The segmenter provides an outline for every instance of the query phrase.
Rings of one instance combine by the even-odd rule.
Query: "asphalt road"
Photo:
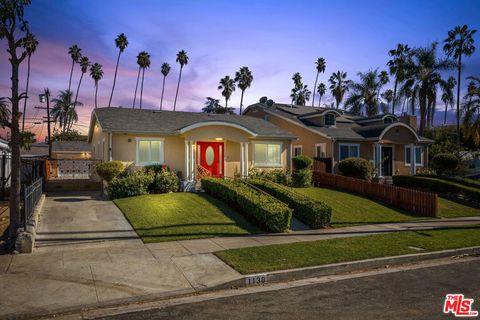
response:
[[[427,319],[454,319],[453,315],[443,315],[442,310],[446,293],[462,293],[468,298],[474,298],[473,309],[480,311],[480,260],[458,262],[453,264],[363,277],[276,291],[264,292],[167,307],[163,309],[151,310],[105,318],[114,320],[133,319],[281,319]]]

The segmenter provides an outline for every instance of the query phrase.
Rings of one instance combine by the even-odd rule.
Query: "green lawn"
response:
[[[258,228],[252,225],[243,217],[221,202],[205,194],[185,193],[170,193],[168,194],[146,195],[114,200],[115,204],[120,208],[138,234],[145,243],[214,237],[219,236],[235,236],[263,232]]]
[[[439,216],[445,218],[465,217],[470,216],[480,216],[480,209],[465,205],[459,203],[454,201],[439,197]]]
[[[480,225],[470,226],[423,231],[413,231],[335,239],[258,247],[228,250],[214,253],[221,259],[241,273],[246,274],[296,268],[367,259],[449,249],[480,245]],[[425,249],[419,251],[411,247]]]

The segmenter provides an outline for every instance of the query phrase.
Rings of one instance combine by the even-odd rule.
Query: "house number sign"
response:
[[[259,274],[251,276],[245,278],[246,284],[247,286],[254,285],[259,285],[266,284],[267,282],[267,274]]]

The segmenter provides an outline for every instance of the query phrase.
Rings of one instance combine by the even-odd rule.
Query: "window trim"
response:
[[[253,166],[256,167],[267,167],[274,168],[283,167],[283,159],[282,155],[283,151],[283,142],[263,141],[254,141],[256,142],[252,142],[252,158]],[[280,147],[280,162],[276,164],[261,163],[257,163],[255,160],[255,146],[258,144],[266,144],[267,146],[270,144],[275,145],[279,145]],[[267,149],[268,151],[268,146]]]
[[[420,149],[421,151],[420,156],[421,154],[421,163],[416,163],[415,161],[415,166],[418,167],[423,167],[424,159],[423,147],[421,146],[414,146],[414,149]],[[411,167],[411,162],[409,163],[407,163],[407,156],[406,158],[407,153],[406,149],[410,149],[410,147],[409,145],[405,145],[404,148],[404,161],[405,167]],[[412,158],[412,154],[410,150],[410,158]],[[416,161],[416,154],[414,154],[414,157]]]
[[[338,156],[338,161],[341,161],[345,159],[341,159],[341,147],[344,146],[350,147],[353,146],[357,147],[357,155],[353,158],[359,158],[360,156],[360,144],[358,143],[339,143]],[[347,158],[353,157],[349,155]]]
[[[300,154],[298,155],[303,155],[303,146],[301,145],[295,145],[291,146],[293,147],[293,154],[292,152],[293,157],[297,156],[295,154],[295,149],[300,149]]]
[[[165,139],[163,138],[153,138],[149,137],[145,138],[141,137],[137,137],[135,138],[136,142],[136,155],[135,162],[136,166],[145,166],[155,164],[164,164],[165,162],[165,158],[164,160],[165,154]],[[160,149],[160,161],[158,162],[140,162],[139,159],[139,145],[140,141],[157,141],[161,142]]]

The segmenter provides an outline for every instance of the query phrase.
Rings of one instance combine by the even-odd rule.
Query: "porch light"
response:
[[[215,138],[216,141],[222,141],[224,139],[222,138]]]

